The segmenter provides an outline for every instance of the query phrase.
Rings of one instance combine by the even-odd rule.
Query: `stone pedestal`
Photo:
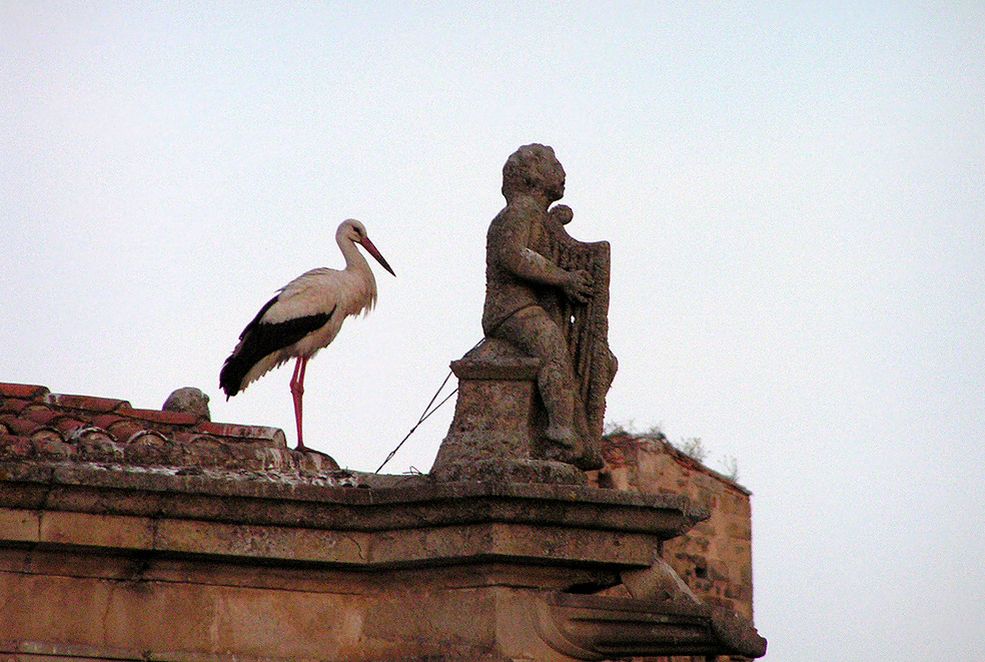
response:
[[[448,433],[440,448],[430,475],[441,482],[466,480],[571,484],[586,484],[585,474],[575,466],[564,461],[563,450],[545,443],[543,435],[547,423],[537,388],[537,377],[540,361],[522,354],[510,344],[496,339],[489,339],[450,365],[459,382],[455,414]]]

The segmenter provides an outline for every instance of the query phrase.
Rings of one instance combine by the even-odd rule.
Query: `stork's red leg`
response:
[[[304,390],[303,384],[306,366],[308,359],[307,357],[299,357],[297,361],[290,385],[294,403],[298,443],[297,450],[306,450],[303,443],[302,420],[302,401]]]

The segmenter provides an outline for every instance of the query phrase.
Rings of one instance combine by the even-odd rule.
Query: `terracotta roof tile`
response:
[[[200,418],[187,412],[166,411],[142,409],[134,409],[128,405],[120,408],[116,411],[119,415],[140,420],[168,425],[194,425]]]
[[[271,427],[209,421],[208,412],[168,411],[134,408],[127,400],[94,396],[51,393],[48,388],[40,385],[0,383],[0,462],[94,462],[109,469],[133,471],[156,467],[212,472],[228,478],[266,472],[275,480],[317,480],[322,484],[333,481],[333,463],[320,457],[315,461],[304,453],[288,450],[283,430]],[[346,474],[349,485],[354,482],[350,474]]]
[[[237,424],[219,423],[208,421],[203,423],[198,427],[204,432],[218,436],[238,439],[251,440],[269,440],[273,441],[284,437],[283,432],[277,428]]]
[[[67,436],[71,436],[76,430],[87,426],[86,422],[72,417],[63,415],[55,418],[50,423],[64,434]]]
[[[77,452],[75,446],[65,443],[62,437],[58,435],[53,430],[43,429],[32,434],[32,439],[39,454],[43,457],[58,460],[63,460],[72,458]]]
[[[46,425],[60,415],[59,412],[37,405],[32,404],[22,410],[20,417],[34,422],[40,425]]]
[[[30,433],[31,441],[40,442],[54,441],[63,442],[64,438],[60,431],[50,426],[40,426]]]
[[[25,399],[5,398],[0,397],[0,412],[8,412],[17,413],[21,411],[25,408],[30,405],[30,401]]]
[[[144,430],[146,428],[137,421],[122,418],[106,426],[105,429],[118,441],[122,443],[125,442],[136,434]]]
[[[48,389],[44,386],[36,385],[0,383],[0,397],[6,397],[26,399],[31,399],[42,396],[48,393]]]
[[[15,435],[27,435],[39,426],[36,422],[25,418],[20,418],[12,414],[4,414],[0,416],[0,422],[8,429],[10,434]]]
[[[114,424],[126,420],[122,417],[116,414],[110,414],[102,414],[92,417],[91,423],[94,427],[103,428],[108,428]]]
[[[100,438],[109,441],[114,441],[111,434],[109,434],[106,430],[92,426],[83,426],[73,431],[68,440],[73,443],[77,443],[85,439],[89,439]]]
[[[122,400],[89,396],[51,393],[47,393],[45,397],[45,402],[62,409],[78,409],[93,413],[104,413],[111,412],[123,406],[129,407],[129,403]]]

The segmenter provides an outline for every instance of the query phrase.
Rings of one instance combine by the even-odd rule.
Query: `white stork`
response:
[[[349,219],[338,225],[336,241],[345,259],[345,269],[318,268],[308,271],[281,288],[276,296],[266,303],[239,336],[239,342],[220,370],[220,386],[228,398],[235,395],[267,372],[292,358],[298,358],[290,384],[294,403],[299,450],[305,450],[302,429],[302,403],[304,376],[307,362],[322,348],[330,344],[338,333],[345,318],[362,312],[366,314],[374,307],[377,296],[376,280],[368,263],[356,247],[358,242],[389,272],[395,276],[392,269],[368,237],[364,226],[359,220]]]

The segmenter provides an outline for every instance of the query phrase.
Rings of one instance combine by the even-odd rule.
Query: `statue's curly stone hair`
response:
[[[513,194],[520,193],[538,188],[544,181],[546,173],[555,168],[560,167],[552,147],[534,143],[522,146],[509,156],[503,167],[503,179],[502,194],[509,200]]]

